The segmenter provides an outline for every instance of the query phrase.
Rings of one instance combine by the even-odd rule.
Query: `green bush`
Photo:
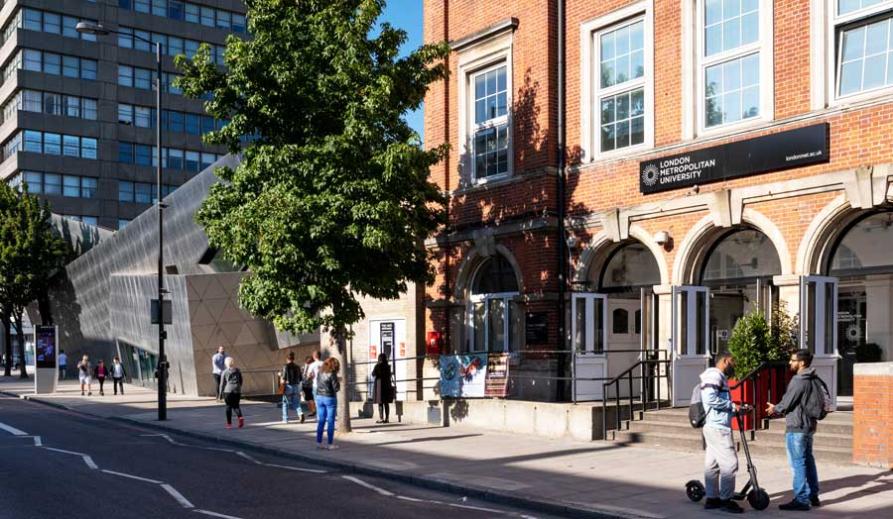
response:
[[[747,314],[738,320],[732,332],[728,342],[728,348],[736,363],[735,373],[737,377],[745,376],[755,369],[768,358],[771,342],[771,335],[769,326],[762,312],[756,310]]]

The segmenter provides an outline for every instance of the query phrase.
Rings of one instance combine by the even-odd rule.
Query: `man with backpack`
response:
[[[785,434],[787,454],[793,473],[793,483],[794,499],[790,502],[779,506],[780,510],[807,511],[822,504],[819,499],[819,484],[815,460],[813,454],[813,436],[816,430],[817,421],[823,419],[826,413],[831,410],[831,399],[826,386],[811,366],[813,355],[808,349],[801,349],[791,354],[788,367],[796,374],[790,382],[781,401],[776,404],[768,403],[766,413],[784,415],[786,423]]]
[[[731,513],[742,513],[743,509],[732,499],[735,489],[735,480],[738,468],[738,458],[731,428],[731,418],[738,409],[732,401],[728,383],[728,377],[734,374],[734,358],[728,351],[717,355],[714,367],[709,368],[700,375],[699,394],[696,387],[692,400],[699,398],[704,411],[703,422],[703,436],[706,444],[705,461],[705,509],[717,509]]]
[[[280,383],[284,385],[284,389],[282,397],[282,423],[288,423],[288,411],[289,407],[294,407],[301,423],[304,423],[305,419],[301,401],[302,371],[300,367],[295,363],[295,353],[290,351],[287,355],[287,362],[282,369],[280,376]]]

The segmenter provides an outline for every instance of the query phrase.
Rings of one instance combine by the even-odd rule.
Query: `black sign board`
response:
[[[172,302],[169,300],[163,300],[163,310],[164,324],[172,324]],[[151,299],[151,324],[155,325],[159,324],[158,299]]]
[[[640,163],[640,192],[647,194],[721,181],[762,173],[829,161],[828,144],[828,123],[822,123],[810,126],[671,156],[664,157]]]
[[[545,312],[527,312],[525,322],[525,336],[527,344],[544,344],[548,342],[548,314]]]
[[[34,327],[35,339],[35,360],[37,368],[50,368],[55,369],[57,364],[57,334],[55,326],[48,326],[38,325]]]

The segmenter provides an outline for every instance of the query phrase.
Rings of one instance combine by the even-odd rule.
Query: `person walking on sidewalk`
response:
[[[819,483],[815,459],[813,453],[813,436],[816,430],[817,421],[807,410],[812,399],[823,399],[822,395],[815,387],[822,383],[811,366],[813,355],[808,349],[801,349],[791,354],[789,361],[789,369],[796,373],[788,385],[781,401],[776,404],[768,403],[766,411],[770,414],[784,415],[786,424],[785,435],[787,455],[793,474],[793,483],[794,499],[790,502],[779,506],[780,510],[799,511],[806,511],[822,505],[819,498]]]
[[[92,396],[92,391],[91,387],[92,383],[92,367],[88,355],[83,355],[82,359],[77,366],[81,391],[81,396],[85,395],[85,388],[88,396]]]
[[[226,368],[225,361],[227,357],[224,346],[219,346],[216,354],[212,355],[212,374],[214,381],[214,386],[219,399],[221,380],[221,375]]]
[[[323,363],[320,359],[320,352],[316,350],[312,352],[312,361],[309,368],[310,374],[311,375],[314,401],[315,401],[317,393],[318,379],[319,372],[323,364]]]
[[[232,415],[234,411],[238,419],[238,428],[244,427],[244,420],[240,406],[241,390],[243,381],[241,372],[235,365],[235,360],[231,357],[225,358],[225,369],[220,376],[220,386],[218,392],[222,397],[226,405],[226,429],[232,429]]]
[[[289,352],[287,356],[287,362],[282,369],[280,376],[280,383],[284,385],[284,390],[282,398],[282,423],[288,423],[288,410],[290,406],[295,408],[296,412],[301,423],[304,423],[305,419],[301,402],[302,384],[301,386],[302,378],[301,368],[294,362],[295,356],[294,352]]]
[[[312,356],[306,356],[305,363],[302,372],[302,389],[304,397],[304,400],[308,408],[308,417],[314,417],[316,414],[316,405],[314,399],[314,386],[315,378],[311,370],[311,366],[313,365],[313,360]]]
[[[318,413],[316,437],[319,449],[325,448],[322,442],[324,427],[327,427],[327,448],[331,450],[337,448],[333,443],[335,422],[337,406],[337,395],[340,389],[340,382],[338,375],[340,364],[336,358],[330,356],[322,365],[317,376],[316,401],[318,408]]]
[[[735,481],[738,468],[738,459],[731,429],[731,420],[737,406],[732,402],[727,378],[734,373],[734,359],[730,353],[724,352],[717,355],[715,367],[709,368],[700,375],[701,400],[706,414],[706,418],[703,429],[703,434],[706,445],[705,460],[705,482],[706,496],[705,509],[716,509],[731,513],[742,513],[743,509],[732,499],[735,489]]]
[[[58,360],[59,372],[60,380],[65,380],[66,378],[67,360],[67,356],[64,350],[60,350],[60,355],[59,353]]]
[[[94,378],[99,382],[100,396],[104,396],[104,382],[109,374],[108,370],[104,363],[103,359],[99,359],[97,366],[94,369]]]
[[[394,398],[394,387],[392,383],[392,374],[387,355],[383,353],[379,355],[378,360],[373,369],[372,375],[374,379],[373,399],[373,403],[378,405],[379,415],[380,419],[375,423],[389,423],[389,407]]]
[[[124,396],[124,390],[123,383],[126,372],[117,355],[113,359],[113,364],[110,371],[113,382],[114,395],[118,395],[118,387],[120,386],[121,395]]]

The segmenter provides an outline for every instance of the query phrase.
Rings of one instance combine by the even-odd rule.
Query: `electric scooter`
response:
[[[768,493],[758,485],[756,468],[753,464],[744,428],[742,415],[751,410],[751,406],[741,406],[735,415],[737,422],[742,446],[746,457],[749,480],[741,490],[733,495],[732,499],[739,501],[746,499],[752,508],[756,510],[764,510],[770,505],[770,499]],[[700,480],[691,480],[685,484],[687,497],[694,502],[700,502],[705,497],[705,486]]]

